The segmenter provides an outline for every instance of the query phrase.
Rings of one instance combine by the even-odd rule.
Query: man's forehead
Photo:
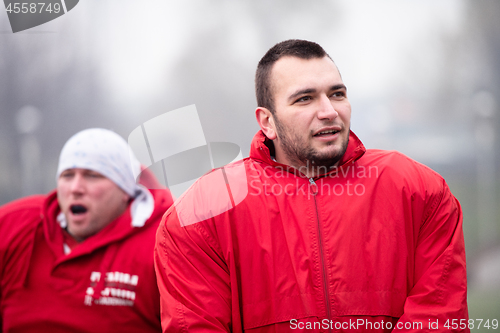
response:
[[[327,56],[320,58],[303,59],[297,57],[287,56],[278,60],[273,66],[271,74],[271,82],[274,92],[276,92],[276,88],[280,89],[293,90],[304,88],[308,86],[312,89],[315,85],[322,84],[329,86],[335,86],[343,83],[339,70],[333,61]]]
[[[302,58],[293,56],[284,56],[275,62],[272,68],[272,73],[289,73],[289,71],[283,71],[290,69],[289,66],[296,70],[306,69],[315,63],[322,67],[330,69],[335,69],[340,77],[340,73],[335,63],[328,56],[320,57],[322,58],[315,57],[307,59]]]

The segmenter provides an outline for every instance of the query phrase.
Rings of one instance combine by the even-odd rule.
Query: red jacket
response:
[[[18,200],[2,207],[0,213],[0,332],[156,332],[161,331],[159,313],[159,297],[153,265],[154,236],[162,215],[173,202],[168,190],[152,191],[155,198],[155,211],[143,227],[132,227],[129,209],[121,216],[95,235],[90,237],[76,247],[66,256],[63,252],[63,232],[56,220],[59,210],[55,191],[46,196],[34,196]]]
[[[163,332],[283,332],[296,331],[321,332],[368,331],[372,332],[407,331],[429,331],[430,324],[433,332],[467,332],[466,271],[461,208],[442,177],[430,169],[395,151],[367,150],[351,131],[348,148],[338,168],[313,179],[307,179],[297,170],[273,161],[268,146],[273,146],[260,131],[252,142],[250,157],[207,174],[178,199],[165,215],[158,230],[155,254],[155,262],[161,298]],[[459,329],[445,328],[446,320],[451,328],[453,318]]]

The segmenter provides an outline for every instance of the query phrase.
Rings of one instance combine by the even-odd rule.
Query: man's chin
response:
[[[310,164],[318,166],[329,167],[334,167],[341,159],[345,153],[347,144],[335,144],[316,151],[316,152],[310,159]]]
[[[333,146],[327,147],[321,151],[317,151],[314,158],[320,161],[327,161],[333,159],[338,159],[342,157],[344,153],[342,147]]]
[[[81,228],[84,225],[88,223],[88,214],[86,213],[84,214],[77,215],[75,214],[68,214],[67,217],[67,224],[75,229]]]
[[[86,219],[72,219],[70,218],[67,222],[68,227],[67,228],[71,234],[71,230],[74,234],[81,234],[87,227],[88,229],[89,221]]]
[[[70,235],[76,240],[79,242],[80,242],[84,240],[90,236],[89,231],[87,230],[83,227],[78,228],[78,227],[71,228],[69,225],[67,230]]]

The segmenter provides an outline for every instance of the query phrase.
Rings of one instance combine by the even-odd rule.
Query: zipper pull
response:
[[[317,193],[317,189],[318,189],[317,185],[312,177],[310,178],[309,179],[310,187],[313,195],[316,195]]]

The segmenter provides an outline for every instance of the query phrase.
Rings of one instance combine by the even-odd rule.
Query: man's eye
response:
[[[311,97],[309,96],[304,96],[295,101],[295,103],[309,101],[307,100],[311,100]]]
[[[344,97],[346,96],[345,92],[339,91],[338,92],[334,92],[332,95],[332,97]]]
[[[86,174],[87,177],[92,178],[102,178],[103,176],[101,174],[92,172],[90,172]]]

